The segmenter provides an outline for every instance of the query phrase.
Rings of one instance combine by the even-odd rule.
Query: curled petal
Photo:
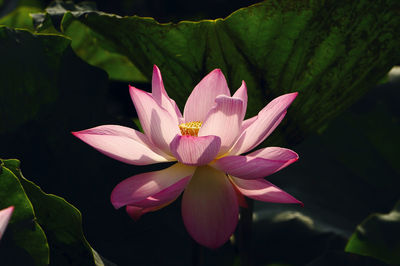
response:
[[[148,139],[145,135],[140,132],[130,128],[116,125],[104,125],[93,128],[77,132],[72,132],[72,134],[102,153],[112,158],[129,164],[140,165],[145,165],[154,163],[171,161],[173,158],[167,155],[155,147]]]
[[[132,205],[142,207],[148,207],[163,203],[170,200],[181,192],[188,181],[189,181],[196,168],[178,163],[168,168],[163,170],[136,175],[126,179],[119,183],[114,189],[111,194],[111,202],[116,209],[126,205]],[[152,196],[155,196],[159,198],[154,198],[157,204],[151,204],[148,202],[142,203]],[[163,191],[166,190],[166,193],[159,193]]]
[[[248,99],[246,83],[243,80],[241,86],[237,91],[236,91],[232,97],[234,98],[238,98],[238,99],[242,100],[243,104],[242,114],[241,116],[241,120],[243,121],[247,109],[247,105]]]
[[[286,94],[276,98],[272,101],[258,113],[257,118],[254,122],[245,129],[243,131],[239,137],[229,153],[235,155],[244,153],[254,148],[267,138],[273,131],[277,127],[284,117],[287,109],[296,97],[298,93],[294,93]]]
[[[274,173],[298,160],[298,155],[294,151],[287,149],[276,147],[270,147],[258,150],[245,156],[226,156],[217,160],[211,164],[214,167],[233,176],[244,179],[256,179],[265,177]]]
[[[156,65],[153,66],[152,87],[152,95],[156,102],[166,110],[167,110],[170,115],[178,120],[182,119],[182,115],[174,100],[169,97],[164,87],[164,86],[160,70],[159,69]]]
[[[281,203],[292,203],[299,204],[303,207],[303,202],[299,201],[289,194],[277,187],[271,183],[263,179],[251,180],[246,180],[230,176],[233,183],[240,192],[244,195],[250,198],[257,200],[266,202]]]
[[[14,210],[14,207],[12,206],[9,207],[0,211],[0,239],[1,239],[5,231],[10,219],[12,214]]]
[[[135,106],[137,113],[143,129],[146,135],[151,141],[153,144],[165,152],[165,153],[170,154],[169,149],[169,144],[179,131],[177,116],[173,117],[168,113],[168,111],[161,107],[149,93],[142,91],[131,86],[130,89],[131,97]]]
[[[202,79],[199,83],[194,89],[188,99],[185,105],[184,112],[184,118],[186,122],[195,121],[204,121],[206,117],[208,112],[215,104],[215,98],[219,95],[225,95],[230,96],[230,92],[225,78],[223,74],[220,69],[215,69]]]
[[[148,197],[145,199],[141,201],[134,203],[135,206],[145,208],[152,208],[156,207],[163,206],[166,204],[169,204],[175,200],[182,192],[190,181],[190,177],[186,177],[181,179],[172,185],[153,195]]]
[[[243,103],[241,99],[221,95],[217,97],[215,101],[216,105],[210,110],[202,126],[199,131],[199,136],[215,135],[221,137],[221,148],[219,152],[219,155],[226,153],[230,149],[237,138],[241,130],[242,117],[243,107]]]
[[[139,220],[141,216],[149,212],[153,212],[161,209],[167,206],[173,202],[174,200],[171,201],[166,203],[158,206],[148,207],[142,207],[134,206],[130,205],[126,206],[126,211],[129,216],[135,221]]]
[[[187,165],[204,165],[208,163],[214,159],[217,155],[220,149],[221,145],[221,139],[217,136],[206,136],[198,137],[186,136],[177,135],[170,144],[170,148],[171,152],[178,161],[183,163]]]
[[[208,166],[198,167],[183,195],[182,202],[182,214],[184,223],[187,230],[194,240],[203,245],[210,248],[217,248],[225,243],[235,230],[238,220],[238,203],[235,191],[225,174]]]

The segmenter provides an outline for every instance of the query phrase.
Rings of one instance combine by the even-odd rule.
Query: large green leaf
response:
[[[294,91],[301,92],[289,113],[290,123],[285,127],[286,135],[295,139],[304,134],[321,128],[324,123],[353,103],[370,88],[379,81],[400,58],[398,50],[400,43],[400,37],[396,30],[400,27],[400,19],[397,0],[378,1],[314,1],[308,0],[298,1],[287,0],[283,1],[268,1],[238,10],[225,19],[209,20],[197,22],[184,21],[177,24],[159,24],[153,18],[123,17],[96,12],[91,12],[77,16],[78,20],[97,34],[97,39],[106,41],[108,48],[128,57],[148,79],[151,75],[152,64],[156,64],[161,68],[168,92],[182,108],[193,86],[207,73],[214,68],[221,68],[227,77],[232,90],[239,87],[241,80],[247,81],[249,96],[248,115],[254,115],[272,98],[281,94]],[[82,32],[86,29],[74,21],[72,16],[67,13],[62,25],[64,32],[70,32],[69,27]],[[82,47],[78,48],[89,51],[90,47]]]
[[[364,221],[359,225],[347,244],[346,249],[347,252],[355,253],[361,255],[374,257],[382,260],[391,265],[399,265],[400,263],[400,200],[389,214],[372,214]]]
[[[61,59],[70,42],[68,39],[60,36],[44,34],[33,34],[25,30],[15,30],[0,26],[0,103],[0,133],[12,129],[33,118],[47,105],[55,101],[59,95],[58,82]]]
[[[4,25],[9,27],[18,28],[23,28],[27,29],[34,30],[34,26],[30,14],[42,12],[42,5],[41,1],[35,0],[29,0],[27,1],[18,1],[18,6],[8,14],[3,17],[0,16],[0,25]]]
[[[15,174],[18,178],[34,208],[36,220],[44,230],[50,247],[50,263],[54,265],[95,265],[93,251],[83,235],[81,214],[77,209],[62,198],[54,195],[44,193],[37,185],[23,177],[19,167],[21,163],[17,160],[4,160],[4,165]]]
[[[25,250],[32,257],[35,264],[39,266],[44,265],[48,265],[49,261],[49,248],[45,234],[41,226],[35,218],[36,216],[34,209],[19,180],[11,170],[4,164],[4,161],[0,160],[1,167],[0,178],[0,209],[10,206],[14,206],[15,208],[8,227],[7,232],[12,234],[12,239],[16,246],[18,246]],[[4,259],[2,255],[2,260],[4,263]],[[2,249],[4,243],[2,243]]]
[[[72,42],[71,45],[77,55],[90,64],[104,69],[112,80],[144,82],[148,81],[146,77],[138,70],[126,56],[119,53],[113,48],[113,44],[107,40],[101,35],[96,33],[84,24],[71,18],[71,16],[78,16],[90,11],[96,11],[94,3],[84,2],[75,5],[70,1],[54,1],[46,10],[47,14],[39,13],[33,15],[33,19],[39,32],[49,32],[56,33],[52,21],[56,22],[56,28],[60,28],[61,21],[65,12],[70,11],[64,19],[64,25],[68,25],[64,31],[63,34],[71,38]]]
[[[65,21],[64,25],[67,25],[63,33],[72,39],[71,46],[77,54],[79,56],[90,64],[104,69],[109,75],[110,79],[124,81],[146,82],[148,80],[132,63],[126,56],[114,51],[111,43],[101,35],[92,30],[80,21],[71,19],[72,14],[68,13],[64,20]]]

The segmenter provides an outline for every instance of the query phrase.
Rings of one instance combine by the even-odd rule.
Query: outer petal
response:
[[[264,108],[260,111],[258,115],[256,120],[243,131],[238,139],[232,148],[229,154],[239,154],[244,153],[252,149],[258,145],[269,136],[278,125],[284,117],[286,110],[290,105],[296,97],[298,93],[294,93],[286,94],[276,98],[272,101]]]
[[[133,129],[116,125],[105,125],[77,132],[72,132],[72,134],[93,147],[102,153],[117,160],[130,164],[139,165],[143,165],[169,161],[173,160],[173,158],[165,154],[155,147],[152,147],[153,145],[144,134]]]
[[[253,199],[266,202],[283,203],[295,203],[299,204],[303,207],[303,202],[299,201],[289,194],[285,192],[269,182],[263,179],[251,180],[246,180],[230,176],[233,183],[240,192],[244,195]]]
[[[244,119],[247,108],[247,103],[248,99],[246,83],[243,80],[241,86],[232,97],[236,98],[241,99],[243,103],[243,107],[241,119],[242,120]]]
[[[151,212],[153,212],[161,209],[173,202],[173,200],[171,201],[159,206],[150,207],[146,208],[134,206],[130,205],[126,206],[126,211],[129,216],[134,220],[136,221],[139,220],[140,217],[146,213]]]
[[[267,148],[258,150],[245,156],[226,156],[215,161],[211,165],[216,168],[231,175],[244,179],[256,179],[265,177],[274,173],[298,160],[298,155],[294,151],[287,149],[276,147],[269,147]]]
[[[210,248],[217,248],[225,243],[234,231],[238,221],[238,204],[235,191],[225,174],[208,166],[198,167],[183,195],[182,202],[182,214],[184,223],[190,235],[200,244]]]
[[[206,119],[203,124],[199,131],[198,135],[201,136],[213,135],[221,137],[221,149],[219,152],[220,155],[225,153],[231,148],[233,144],[236,140],[241,130],[242,116],[243,108],[243,104],[242,100],[236,98],[225,96],[218,96],[215,101],[216,105],[209,112]]]
[[[125,205],[135,205],[160,192],[172,186],[183,179],[190,179],[196,168],[178,163],[166,169],[137,175],[136,175],[126,179],[119,183],[114,189],[111,194],[111,202],[115,208],[119,208]],[[163,200],[168,200],[168,194],[165,194]],[[174,191],[174,195],[178,192]]]
[[[172,203],[182,192],[188,184],[190,180],[190,177],[185,177],[178,181],[172,185],[153,195],[148,197],[145,199],[134,204],[135,206],[145,208],[152,208],[161,206]]]
[[[185,136],[177,135],[171,143],[170,148],[171,152],[178,161],[183,163],[187,165],[204,165],[212,161],[217,155],[220,149],[221,145],[221,139],[217,136],[207,136],[199,137]]]
[[[8,224],[14,209],[14,207],[12,206],[9,207],[0,211],[0,239],[1,239]]]
[[[147,136],[152,142],[156,146],[168,154],[169,154],[169,144],[176,135],[180,132],[178,126],[179,122],[176,117],[172,117],[164,108],[159,105],[149,93],[142,91],[131,86],[130,89],[131,97],[135,106],[138,116],[144,131]]]
[[[254,116],[250,118],[243,121],[242,124],[242,132],[247,128],[256,120],[257,120],[257,116]]]
[[[187,101],[184,110],[184,118],[186,122],[195,121],[204,121],[206,117],[208,112],[215,104],[215,98],[219,95],[225,95],[230,96],[230,92],[225,78],[223,74],[220,69],[215,69],[202,79],[192,92]]]
[[[182,115],[174,100],[171,99],[168,95],[164,87],[160,70],[159,69],[156,65],[153,66],[152,87],[152,95],[156,102],[166,110],[167,110],[170,115],[178,120],[182,119]]]

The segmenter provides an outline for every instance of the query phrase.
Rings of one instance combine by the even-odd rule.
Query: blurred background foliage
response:
[[[233,92],[244,78],[249,88],[249,116],[255,115],[268,101],[281,94],[294,91],[300,92],[283,123],[264,145],[282,145],[298,152],[301,159],[295,164],[268,179],[304,202],[305,208],[256,202],[249,262],[255,265],[370,265],[400,264],[400,220],[398,202],[400,198],[399,135],[399,73],[384,77],[400,60],[400,35],[396,32],[400,25],[400,4],[397,0],[377,1],[266,1],[247,8],[256,1],[163,1],[159,0],[75,2],[27,0],[0,0],[0,158],[20,158],[24,174],[47,192],[62,196],[82,212],[82,225],[79,212],[59,197],[57,208],[38,187],[22,178],[17,161],[2,161],[0,180],[0,207],[25,203],[22,213],[16,213],[2,242],[0,255],[9,258],[18,254],[20,265],[46,265],[48,260],[55,265],[113,264],[99,256],[91,247],[117,265],[190,265],[193,255],[200,256],[199,265],[242,265],[235,239],[216,251],[195,249],[181,222],[179,201],[134,223],[123,211],[115,211],[109,201],[110,192],[119,181],[134,174],[164,168],[164,165],[134,167],[117,162],[100,154],[73,138],[70,132],[102,124],[119,124],[134,128],[136,115],[128,93],[128,83],[149,91],[152,63],[160,66],[169,95],[183,108],[184,101],[196,83],[207,73],[217,67],[222,69]],[[49,219],[56,208],[63,219]],[[198,23],[186,22],[171,24],[184,20],[196,20],[209,19]],[[22,232],[35,232],[25,239],[18,236]],[[39,250],[32,250],[27,243],[38,243]],[[73,227],[67,234],[62,220]],[[222,20],[236,10],[247,6]]]

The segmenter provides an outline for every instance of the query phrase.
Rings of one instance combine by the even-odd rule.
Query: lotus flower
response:
[[[11,206],[5,209],[1,210],[0,211],[0,239],[1,239],[5,231],[9,221],[13,212],[14,208],[15,207]]]
[[[77,137],[104,154],[122,162],[135,165],[143,165],[166,162],[177,162],[171,166],[163,170],[140,174],[125,179],[114,188],[111,195],[111,202],[116,209],[124,206],[132,218],[137,219],[145,213],[157,210],[171,203],[183,192],[182,205],[182,215],[185,226],[190,235],[199,243],[210,248],[217,248],[226,242],[234,231],[238,221],[238,204],[244,200],[243,195],[260,201],[282,203],[302,203],[263,178],[276,172],[297,160],[298,156],[295,152],[285,148],[271,147],[260,149],[245,155],[239,155],[252,150],[270,135],[283,119],[289,106],[296,97],[297,93],[285,94],[275,99],[260,111],[257,116],[244,120],[247,104],[247,89],[244,81],[232,97],[225,78],[220,69],[214,70],[201,80],[192,92],[187,101],[182,115],[175,102],[168,95],[164,87],[160,71],[154,65],[152,81],[152,94],[130,86],[130,94],[137,112],[144,134],[131,128],[115,125],[105,125],[73,133]]]

